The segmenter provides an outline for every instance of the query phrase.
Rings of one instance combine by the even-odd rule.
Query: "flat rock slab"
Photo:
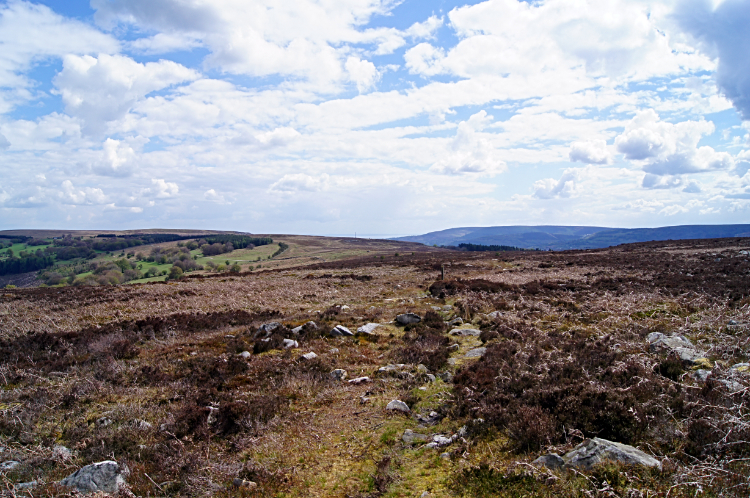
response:
[[[366,335],[372,335],[375,329],[381,326],[380,324],[376,323],[368,323],[364,325],[363,325],[358,328],[356,333],[357,335],[361,334]]]
[[[412,313],[406,313],[397,316],[396,319],[397,322],[402,325],[406,325],[415,323],[419,323],[421,321],[421,317],[419,315]]]
[[[365,383],[367,383],[371,381],[370,377],[366,376],[362,376],[364,377],[360,377],[349,380],[348,383],[355,385],[359,385]]]
[[[577,467],[589,469],[595,465],[605,461],[613,461],[633,465],[638,465],[657,468],[661,470],[661,462],[632,446],[599,438],[585,439],[585,441],[562,457],[566,466]]]
[[[485,347],[480,347],[471,350],[467,352],[464,356],[464,358],[478,358],[483,356],[486,352],[487,348]]]
[[[481,333],[481,331],[476,329],[463,329],[455,328],[455,329],[450,330],[449,335],[463,336],[479,336]]]
[[[408,444],[417,443],[421,443],[426,442],[430,439],[429,436],[417,433],[416,433],[410,429],[406,429],[402,436],[402,441]]]
[[[74,488],[83,493],[91,493],[101,491],[112,494],[117,493],[121,484],[125,483],[123,475],[128,473],[125,469],[122,469],[118,463],[114,461],[103,461],[83,467],[59,482],[65,486]]]
[[[548,468],[552,470],[556,470],[562,468],[565,463],[562,457],[555,453],[545,455],[541,456],[531,463],[538,466],[543,466]]]
[[[312,360],[318,357],[318,355],[317,354],[313,352],[309,352],[309,353],[304,354],[299,358],[307,360]]]
[[[351,336],[355,335],[347,328],[342,325],[337,325],[331,330],[330,335],[335,337],[346,336]]]

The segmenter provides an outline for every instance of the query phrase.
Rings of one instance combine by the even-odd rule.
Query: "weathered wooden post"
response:
[[[445,268],[444,264],[441,264],[441,280],[444,280],[445,278]]]

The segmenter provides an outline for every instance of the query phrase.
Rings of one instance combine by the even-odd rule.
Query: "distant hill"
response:
[[[667,240],[739,237],[750,237],[750,223],[741,225],[689,225],[652,228],[623,229],[619,228],[577,226],[511,226],[489,227],[468,227],[454,228],[415,236],[401,237],[393,240],[416,242],[428,245],[449,246],[457,246],[461,243],[514,246],[529,249],[551,249],[555,250],[600,248],[629,243]]]

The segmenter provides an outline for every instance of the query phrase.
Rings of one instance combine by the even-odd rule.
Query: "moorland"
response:
[[[178,255],[176,261],[149,260],[151,247],[138,264],[169,265],[170,274],[128,280],[127,285],[98,279],[109,271],[71,273],[45,287],[1,289],[0,299],[0,478],[5,495],[62,496],[74,493],[59,481],[87,464],[113,459],[126,471],[122,496],[233,496],[446,497],[451,496],[640,497],[747,496],[750,492],[750,255],[750,238],[734,238],[641,243],[594,250],[566,251],[463,252],[392,241],[271,235],[272,242],[216,255],[226,268],[210,267],[186,239],[160,242],[158,254]],[[533,463],[541,454],[564,454],[593,437],[635,446],[658,461],[658,467],[607,461],[585,468],[568,466],[555,470]],[[136,260],[137,251],[96,251],[97,266]],[[204,268],[171,274],[176,262],[189,259]],[[404,410],[387,409],[396,400],[403,402]]]

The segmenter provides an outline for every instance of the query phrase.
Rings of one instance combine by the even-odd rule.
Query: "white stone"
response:
[[[298,348],[299,346],[298,342],[294,340],[288,339],[284,339],[283,342],[283,346],[285,349],[292,348]]]
[[[348,328],[343,326],[344,325],[337,325],[331,330],[330,335],[333,336],[352,336],[354,335]]]
[[[393,400],[387,404],[386,409],[390,411],[400,411],[405,413],[409,413],[410,409],[407,404],[402,401],[398,400]]]
[[[481,333],[481,331],[476,329],[463,329],[455,328],[457,329],[452,329],[449,333],[449,335],[466,336],[479,336]]]
[[[311,352],[301,355],[301,358],[307,360],[312,360],[318,357],[318,355],[313,352]]]
[[[60,482],[64,486],[74,488],[83,493],[95,492],[102,491],[106,493],[114,494],[118,492],[120,485],[125,484],[124,476],[128,474],[127,468],[122,468],[116,461],[104,461],[85,466],[67,477]]]
[[[578,467],[589,469],[595,465],[604,461],[615,461],[627,464],[640,465],[661,469],[661,462],[632,446],[599,438],[586,439],[585,441],[562,457],[567,466]]]

